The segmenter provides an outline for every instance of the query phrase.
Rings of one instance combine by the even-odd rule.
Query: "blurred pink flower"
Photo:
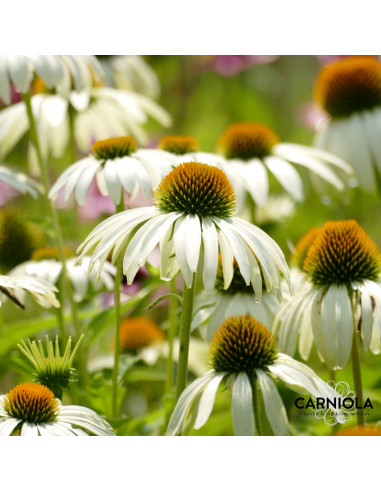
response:
[[[216,72],[226,77],[232,77],[236,75],[242,71],[250,68],[256,65],[261,64],[269,63],[277,59],[280,55],[216,55],[211,62],[211,69]]]
[[[115,213],[115,206],[112,202],[110,198],[101,194],[95,181],[94,180],[90,188],[84,205],[77,207],[78,217],[81,221],[87,222],[88,221],[92,221],[98,218],[104,214],[108,214],[110,215]]]
[[[319,127],[319,126],[327,117],[323,111],[319,109],[315,103],[311,101],[298,105],[297,110],[297,117],[299,122],[304,126],[314,131]]]
[[[15,197],[19,195],[19,193],[12,187],[6,184],[7,183],[0,182],[0,207],[3,206],[9,201]]]

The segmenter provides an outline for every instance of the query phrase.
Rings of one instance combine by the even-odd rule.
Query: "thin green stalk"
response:
[[[169,315],[169,321],[168,344],[169,348],[166,369],[165,396],[167,396],[171,393],[173,386],[173,345],[174,338],[176,337],[177,331],[177,321],[176,317],[177,307],[177,300],[173,297],[170,298],[168,317]],[[170,282],[170,291],[172,294],[176,294],[176,283],[174,277]]]
[[[176,389],[176,401],[180,397],[181,393],[185,389],[187,381],[187,377],[188,359],[190,335],[193,312],[193,308],[195,291],[195,274],[194,274],[191,287],[189,288],[184,284],[183,302],[180,329],[180,337],[179,354]]]
[[[355,293],[353,291],[351,294],[351,305],[353,320],[353,328],[352,351],[351,357],[352,361],[352,368],[353,378],[356,396],[358,400],[359,407],[363,407],[363,394],[361,376],[361,366],[358,347],[358,333],[354,315],[355,311],[354,298]],[[363,426],[364,424],[364,415],[357,413],[357,419],[358,425]]]
[[[262,436],[264,435],[262,419],[261,399],[261,395],[259,385],[257,378],[254,378],[252,382],[253,396],[254,413],[256,432],[257,430],[257,435]]]
[[[59,329],[60,337],[63,344],[68,338],[68,336],[64,320],[62,304],[59,308],[55,309],[55,311],[57,319]]]
[[[115,293],[115,338],[114,361],[114,365],[112,377],[112,412],[113,418],[116,418],[118,414],[118,387],[119,383],[118,379],[120,348],[120,292],[122,276],[122,262],[123,260],[122,255],[119,255],[116,265],[117,269],[116,274],[114,291]],[[122,195],[121,203],[116,206],[116,213],[124,211],[124,199]]]
[[[40,169],[42,184],[44,188],[44,196],[46,203],[46,208],[51,217],[52,223],[54,228],[55,236],[59,259],[62,264],[62,274],[63,282],[66,288],[66,293],[70,304],[76,336],[79,341],[81,334],[81,328],[79,319],[77,313],[77,307],[74,301],[72,287],[67,273],[66,264],[66,259],[64,249],[64,243],[62,233],[57,211],[48,197],[49,193],[49,179],[47,166],[42,156],[40,144],[38,137],[35,119],[33,113],[30,92],[26,92],[23,96],[29,123],[30,134],[30,138],[36,150],[38,164]],[[86,376],[86,364],[83,358],[83,351],[80,347],[79,358],[80,368],[82,375]]]
[[[361,369],[357,337],[357,332],[356,327],[353,334],[352,353],[352,368],[354,384],[356,395],[357,400],[358,398],[358,405],[360,408],[363,407],[363,394],[361,376]],[[357,421],[359,426],[363,426],[365,422],[364,421],[364,416],[361,410],[357,415]]]

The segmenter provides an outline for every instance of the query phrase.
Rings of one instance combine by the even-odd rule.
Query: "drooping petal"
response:
[[[253,397],[251,383],[246,373],[240,371],[233,382],[232,391],[232,411],[234,434],[240,436],[254,436],[254,418]]]
[[[282,400],[272,379],[264,371],[257,369],[256,373],[263,399],[266,415],[275,435],[289,435],[289,428],[286,410],[283,404]]]

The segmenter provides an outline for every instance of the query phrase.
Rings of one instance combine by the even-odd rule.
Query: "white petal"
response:
[[[7,418],[6,420],[2,421],[1,417],[0,420],[0,436],[10,436],[16,427],[21,421],[19,419],[11,418]]]
[[[38,428],[36,424],[33,424],[28,422],[24,422],[22,425],[20,435],[21,436],[35,437],[38,436]]]
[[[193,404],[203,389],[215,376],[215,371],[209,371],[209,372],[197,379],[184,389],[176,405],[167,428],[166,435],[172,436],[181,432],[189,411],[190,411]]]
[[[293,166],[286,161],[276,157],[270,156],[263,159],[269,170],[273,173],[276,178],[287,192],[297,201],[302,201],[304,197],[303,194],[303,186],[302,181],[299,175],[293,167]]]
[[[253,397],[251,383],[246,373],[240,372],[236,377],[233,383],[232,390],[232,411],[234,434],[240,436],[254,436],[254,418]]]
[[[256,373],[262,394],[266,415],[275,435],[289,435],[289,428],[287,414],[281,398],[273,381],[264,371],[256,369]]]
[[[217,391],[222,380],[226,373],[217,373],[213,378],[207,385],[203,391],[202,395],[199,402],[197,415],[194,426],[195,429],[199,429],[201,427],[206,423],[209,418],[213,408]]]
[[[204,260],[203,281],[206,291],[211,292],[214,288],[216,279],[218,263],[218,235],[213,221],[207,217],[202,217],[202,237],[204,248]]]

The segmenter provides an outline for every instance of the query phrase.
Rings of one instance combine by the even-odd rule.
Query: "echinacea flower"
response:
[[[254,435],[257,420],[260,416],[255,414],[258,402],[258,390],[262,396],[266,417],[275,435],[289,435],[289,428],[286,410],[274,382],[274,378],[282,381],[295,390],[321,397],[329,397],[338,396],[330,386],[324,382],[307,366],[278,351],[277,342],[273,335],[266,327],[249,315],[244,316],[232,316],[225,320],[213,337],[210,348],[210,361],[212,369],[189,385],[180,396],[168,426],[167,435],[187,434],[192,427],[198,429],[206,423],[211,414],[219,386],[222,382],[231,390],[233,427],[236,435]]]
[[[121,352],[133,352],[137,350],[165,340],[165,334],[155,322],[146,317],[130,317],[122,320],[120,324],[120,342]]]
[[[232,315],[238,315],[249,314],[266,326],[272,326],[276,315],[281,306],[274,292],[268,292],[264,289],[260,303],[256,298],[251,285],[246,285],[236,261],[233,262],[234,273],[230,286],[225,290],[221,262],[219,262],[216,281],[215,290],[212,294],[208,295],[204,291],[197,296],[195,308],[196,314],[192,323],[192,329],[207,324],[206,338],[210,341],[225,319]],[[208,306],[200,310],[201,306]]]
[[[350,166],[336,156],[315,148],[289,143],[281,143],[278,136],[268,127],[259,123],[236,123],[229,126],[221,137],[219,144],[219,150],[225,159],[225,164],[222,168],[234,185],[237,193],[248,192],[257,205],[265,206],[269,192],[269,183],[268,170],[291,196],[295,201],[304,201],[302,180],[294,166],[300,166],[310,171],[312,174],[340,190],[344,190],[344,183],[340,177],[340,173],[347,175],[351,172]]]
[[[147,136],[142,127],[150,116],[165,128],[171,125],[171,117],[164,109],[155,102],[140,94],[130,91],[122,91],[106,87],[94,87],[89,90],[79,92],[70,92],[65,97],[59,94],[46,92],[45,86],[37,88],[37,92],[31,99],[32,110],[37,124],[37,129],[42,155],[46,160],[49,156],[59,158],[63,156],[68,146],[71,134],[70,125],[70,113],[73,118],[72,136],[79,151],[83,153],[87,153],[94,141],[126,135],[131,135],[141,143],[147,143]],[[20,102],[9,107],[0,112],[0,157],[6,156],[16,145],[29,128],[29,121],[24,103]],[[35,155],[34,150],[31,146],[29,152],[30,165],[34,164]]]
[[[315,98],[318,104],[329,117],[321,126],[316,134],[315,145],[319,148],[335,154],[343,159],[351,165],[361,186],[368,191],[376,190],[376,174],[381,175],[381,143],[379,137],[381,129],[381,62],[376,58],[369,56],[360,57],[356,56],[337,61],[323,67],[318,77],[315,89]]]
[[[0,291],[20,307],[24,308],[23,302],[26,292],[34,298],[37,303],[45,308],[55,307],[57,308],[61,306],[54,293],[58,292],[57,288],[49,282],[29,275],[16,275],[10,276],[0,275]]]
[[[122,90],[134,91],[153,99],[157,99],[160,93],[160,82],[155,72],[143,57],[135,55],[112,55],[110,56],[100,56],[99,60],[104,72],[104,76],[106,85]]]
[[[232,187],[225,175],[220,169],[204,164],[190,162],[179,165],[164,178],[156,190],[154,196],[155,206],[125,211],[107,219],[94,229],[78,249],[78,263],[90,249],[97,244],[89,266],[90,269],[96,268],[99,276],[105,262],[112,250],[112,263],[124,251],[123,271],[127,278],[127,282],[131,285],[138,270],[145,262],[149,254],[160,241],[161,253],[161,276],[165,279],[171,279],[180,268],[186,285],[189,289],[198,268],[202,243],[204,251],[203,279],[206,290],[212,291],[217,276],[218,254],[220,249],[223,268],[224,286],[228,288],[233,277],[233,259],[236,259],[242,275],[247,285],[252,284],[257,297],[261,297],[263,279],[268,290],[276,290],[280,296],[280,271],[288,280],[288,269],[282,252],[275,242],[257,227],[233,215],[235,207],[235,195]]]
[[[210,165],[222,169],[224,162],[224,158],[218,154],[201,151],[198,141],[194,137],[185,135],[165,135],[159,142],[157,148],[151,150],[152,155],[156,154],[159,157],[168,161],[173,167],[186,162],[196,162]]]
[[[303,279],[299,278],[300,286],[294,297],[287,301],[275,320],[273,331],[278,336],[281,349],[292,356],[295,351],[299,334],[299,351],[304,360],[308,359],[314,341],[321,357],[330,369],[345,368],[351,354],[353,338],[359,330],[364,351],[369,349],[374,353],[380,353],[381,346],[381,252],[355,220],[326,222],[321,229],[313,229],[304,240],[304,247],[299,246],[295,261],[303,273]]]
[[[122,191],[125,191],[133,197],[141,190],[144,196],[148,196],[161,180],[171,169],[171,164],[156,154],[152,155],[149,149],[138,149],[136,141],[131,137],[119,137],[95,142],[92,147],[92,154],[72,165],[61,175],[51,189],[49,196],[52,200],[56,199],[60,191],[64,189],[64,200],[68,201],[74,191],[76,200],[80,206],[84,203],[94,178],[101,193],[110,197],[114,204],[120,204],[122,197]]]
[[[88,295],[90,285],[94,291],[98,291],[102,289],[111,290],[114,288],[114,281],[116,273],[116,267],[109,262],[106,262],[100,276],[96,277],[95,273],[89,273],[88,267],[91,257],[84,257],[81,265],[75,265],[75,257],[66,259],[66,266],[67,274],[72,286],[74,299],[76,302],[80,302]],[[23,275],[29,275],[57,286],[62,274],[62,264],[58,259],[58,254],[56,248],[45,248],[34,252],[32,260],[22,263],[8,273],[12,277]]]
[[[73,361],[83,336],[82,335],[71,352],[71,337],[69,337],[64,353],[61,356],[59,345],[58,336],[56,336],[54,345],[46,334],[46,355],[41,340],[33,341],[28,340],[28,345],[22,340],[18,346],[21,351],[33,365],[35,370],[35,381],[51,390],[55,396],[60,399],[62,398],[63,390],[68,387],[71,382],[77,381],[75,369],[72,367]]]
[[[21,93],[28,93],[36,76],[41,78],[49,89],[53,89],[62,94],[67,94],[73,85],[76,91],[80,91],[90,88],[94,79],[100,81],[102,78],[102,70],[95,56],[91,55],[0,55],[0,97],[5,104],[10,104],[11,100],[11,92],[13,87]]]
[[[4,165],[0,165],[0,183],[4,183],[10,186],[19,192],[23,194],[29,193],[31,195],[36,198],[41,190],[41,185],[31,178],[25,174],[19,171],[14,171]]]
[[[18,435],[23,436],[87,436],[88,433],[99,436],[114,436],[111,426],[105,420],[92,410],[85,407],[72,405],[63,406],[58,398],[47,387],[37,383],[23,383],[16,386],[5,395],[0,395],[0,436]]]

